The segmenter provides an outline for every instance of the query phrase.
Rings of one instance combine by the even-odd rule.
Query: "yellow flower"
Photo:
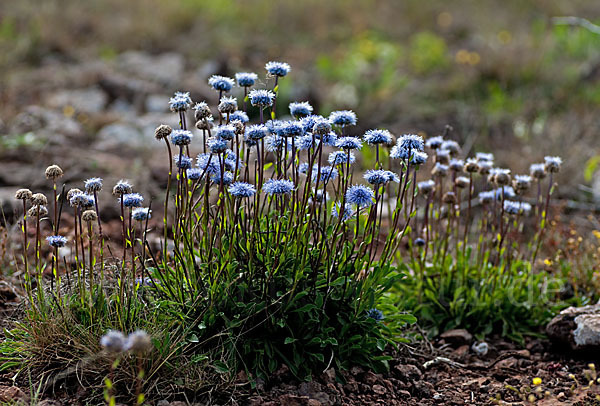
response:
[[[593,232],[592,232],[595,237],[599,239],[600,239],[600,231],[598,230],[593,230]]]
[[[536,378],[533,378],[533,385],[535,385],[536,386],[541,384],[542,383],[542,379],[538,377],[534,377]]]

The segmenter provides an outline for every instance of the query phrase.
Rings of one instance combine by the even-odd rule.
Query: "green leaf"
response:
[[[284,344],[289,344],[297,341],[297,339],[290,337],[286,337],[284,341]]]

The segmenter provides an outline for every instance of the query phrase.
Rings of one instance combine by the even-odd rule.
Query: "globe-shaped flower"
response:
[[[196,159],[196,163],[197,167],[203,171],[205,171],[210,174],[215,173],[220,171],[220,169],[217,156],[216,158],[207,153],[203,153],[198,155]]]
[[[54,236],[48,236],[46,239],[49,245],[56,248],[64,247],[68,241],[66,237],[57,235],[52,235]]]
[[[530,203],[505,200],[503,204],[504,210],[507,213],[513,215],[520,215],[527,214],[531,211],[531,207]]]
[[[440,148],[444,141],[443,137],[441,136],[436,136],[428,139],[425,144],[427,147],[434,150]]]
[[[419,151],[412,151],[411,156],[410,163],[414,165],[421,165],[426,163],[428,157],[427,153]]]
[[[296,118],[300,118],[311,115],[313,111],[313,107],[309,104],[311,103],[304,101],[306,102],[293,102],[289,104],[290,114]]]
[[[317,137],[322,141],[324,145],[326,145],[334,147],[337,145],[338,139],[337,135],[334,131],[330,131],[329,133],[321,135],[317,133]]]
[[[117,182],[117,183],[113,188],[113,195],[116,196],[124,194],[131,193],[132,191],[132,185],[127,181],[122,179]]]
[[[216,154],[222,153],[226,151],[228,143],[227,140],[217,137],[212,137],[207,140],[207,145],[211,153]]]
[[[265,69],[266,69],[269,75],[274,76],[283,77],[287,75],[291,69],[289,64],[284,62],[280,62],[270,61],[265,65]]]
[[[230,185],[233,181],[233,173],[228,171],[224,171],[222,177],[220,172],[218,172],[211,174],[211,181],[216,184],[220,184],[222,183],[225,185]]]
[[[279,135],[287,137],[298,136],[303,135],[305,132],[304,128],[300,122],[296,121],[286,121],[281,123],[276,127],[276,131]]]
[[[251,184],[243,182],[235,182],[228,187],[228,192],[233,196],[237,198],[249,198],[255,195],[257,189]]]
[[[338,138],[336,145],[336,146],[345,150],[360,150],[362,147],[362,142],[359,138],[355,137],[351,137],[350,136],[346,137]]]
[[[450,155],[454,155],[459,153],[460,151],[460,146],[456,141],[452,140],[445,140],[442,144],[440,148],[444,150],[450,151]]]
[[[151,350],[153,346],[149,335],[145,331],[141,330],[136,330],[127,337],[125,345],[125,350],[140,354]]]
[[[427,181],[418,182],[417,185],[419,191],[423,194],[427,196],[428,195],[434,190],[435,186],[435,182],[432,180],[425,180]]]
[[[93,197],[87,194],[83,193],[74,193],[69,200],[70,206],[75,207],[85,208],[93,206],[94,202]]]
[[[334,125],[342,127],[352,125],[356,125],[357,119],[356,115],[353,111],[349,110],[343,110],[339,111],[333,111],[329,117],[329,121]]]
[[[193,135],[191,131],[185,130],[174,130],[171,134],[171,140],[172,144],[179,146],[189,145],[190,144],[193,137]]]
[[[234,84],[234,80],[231,78],[218,75],[214,75],[209,78],[208,83],[214,90],[228,92],[232,88]]]
[[[170,98],[169,103],[170,110],[174,112],[180,112],[185,111],[191,106],[192,102],[189,92],[175,92],[174,96]]]
[[[250,100],[252,106],[257,106],[262,108],[267,107],[272,105],[275,95],[272,91],[268,90],[260,89],[254,89],[249,92],[248,96]]]
[[[150,218],[151,218],[151,209],[147,208],[138,207],[133,209],[132,214],[132,218],[137,221],[144,221]]]
[[[501,188],[497,188],[493,190],[494,195],[496,199],[496,200],[500,201],[502,199],[502,195],[504,194],[504,198],[507,199],[515,198],[516,194],[514,190],[511,186],[504,186]]]
[[[237,99],[234,97],[229,97],[225,96],[223,97],[222,97],[219,103],[218,108],[219,112],[225,114],[229,113],[230,114],[236,111],[237,109]]]
[[[355,213],[355,211],[351,205],[352,204],[346,203],[343,210],[342,221],[346,221],[352,217]],[[334,218],[339,218],[341,210],[341,204],[338,202],[332,206],[332,210],[331,213]]]
[[[178,168],[183,169],[188,169],[192,167],[193,159],[184,155],[175,155],[173,158],[174,162]]]
[[[522,193],[528,190],[531,186],[532,177],[528,175],[515,175],[515,176],[513,180],[513,186],[516,191],[520,193]]]
[[[378,322],[382,321],[384,319],[384,315],[383,314],[380,310],[373,308],[368,310],[366,316],[367,318],[371,318]]]
[[[248,133],[246,132],[243,139],[247,147],[256,147],[258,143],[258,141],[253,139],[249,137]]]
[[[483,191],[478,194],[478,199],[480,203],[484,205],[492,203],[495,199],[495,192],[493,191]]]
[[[338,176],[338,170],[330,166],[322,166],[320,169],[320,175],[318,178],[320,183],[324,183],[325,184],[332,180],[335,180]],[[318,165],[314,165],[312,173],[312,181],[316,183],[317,179],[317,172],[319,172]]]
[[[546,177],[546,173],[545,164],[541,163],[537,164],[532,164],[530,167],[530,175],[534,178],[539,180],[544,178]]]
[[[348,154],[347,152],[343,151],[335,151],[330,154],[328,158],[328,162],[332,165],[336,165],[345,164],[349,161],[350,164],[354,163],[356,159],[353,153]]]
[[[269,131],[268,130],[266,125],[261,124],[257,124],[255,125],[251,125],[246,128],[246,135],[249,139],[254,140],[258,140],[262,139],[267,136]]]
[[[215,137],[225,140],[229,141],[235,138],[235,128],[233,125],[229,124],[223,124],[225,125],[220,125],[214,128],[214,129],[213,133]]]
[[[454,159],[454,158],[450,160],[449,167],[452,170],[456,172],[462,172],[462,171],[464,167],[464,161],[459,159]]]
[[[325,135],[330,134],[332,133],[331,128],[331,124],[328,120],[323,117],[319,116],[313,116],[312,122],[312,126],[310,130],[314,133],[318,135]]]
[[[390,158],[395,159],[407,160],[411,154],[411,151],[408,149],[399,144],[393,146],[390,152]]]
[[[130,194],[125,194],[122,199],[123,205],[126,207],[140,207],[142,204],[144,200],[143,196],[138,193],[128,193]]]
[[[391,133],[387,130],[383,129],[372,129],[367,131],[364,135],[364,139],[367,144],[372,145],[387,144],[391,144],[393,140]]]
[[[298,172],[302,174],[306,174],[308,173],[309,165],[307,162],[303,162],[298,165]]]
[[[249,118],[247,114],[244,112],[240,110],[239,110],[237,111],[236,111],[230,115],[230,121],[240,121],[245,124],[249,122]]]
[[[253,86],[256,82],[258,78],[257,74],[256,73],[248,72],[239,72],[235,74],[235,78],[239,87],[249,87]]]
[[[115,354],[120,353],[125,351],[126,345],[126,339],[123,333],[119,331],[114,330],[110,330],[107,334],[103,335],[100,340],[100,344],[107,352]]]
[[[85,186],[85,189],[87,193],[99,192],[102,188],[102,179],[100,178],[95,177],[93,178],[88,179],[84,182]]]
[[[292,181],[288,180],[282,180],[268,179],[263,185],[262,190],[266,193],[270,195],[289,195],[294,189],[294,185]]]
[[[265,138],[265,148],[270,152],[278,152],[284,149],[286,144],[290,145],[287,142],[286,138],[282,137],[278,135],[270,135]]]
[[[400,145],[401,148],[412,151],[424,151],[424,142],[422,137],[418,135],[414,134],[406,134],[401,136],[398,140],[397,145]]]
[[[476,152],[476,158],[478,162],[484,161],[493,162],[494,160],[494,155],[491,153]]]
[[[212,114],[210,108],[207,103],[203,101],[204,102],[196,103],[192,110],[195,110],[195,118],[197,121],[207,119],[212,116]]]
[[[387,184],[388,182],[397,178],[396,174],[390,171],[382,170],[367,170],[364,175],[364,179],[369,183],[375,185]]]
[[[547,156],[544,158],[545,162],[545,168],[548,173],[554,173],[559,172],[562,164],[562,159],[559,157]]]
[[[346,201],[351,204],[358,206],[360,208],[369,206],[373,204],[374,194],[373,190],[363,185],[355,185],[347,189],[346,195]]]
[[[204,170],[199,168],[190,168],[186,170],[186,174],[187,178],[194,181],[198,180],[203,176]]]
[[[316,148],[317,144],[318,146],[319,140],[317,139],[316,138],[313,142],[313,136],[309,134],[301,136],[295,137],[294,144],[295,142],[295,147],[299,150],[308,150],[312,148]]]

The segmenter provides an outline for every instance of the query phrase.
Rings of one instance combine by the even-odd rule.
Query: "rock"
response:
[[[406,382],[410,382],[416,380],[422,379],[422,374],[419,368],[413,365],[408,364],[403,366],[402,364],[394,366],[394,370],[398,378]]]
[[[162,399],[164,400],[159,400],[156,404],[156,406],[170,406],[170,402],[168,400]]]
[[[278,403],[276,404],[291,406],[307,406],[309,405],[309,401],[310,399],[306,396],[298,396],[290,394],[285,394],[278,397]]]
[[[600,304],[578,307],[570,307],[562,311],[550,321],[546,328],[547,335],[554,341],[569,345],[571,349],[575,350],[595,348],[600,347]]]
[[[453,351],[452,356],[456,358],[463,358],[469,351],[469,345],[462,345],[455,350]]]
[[[63,404],[59,402],[58,401],[46,399],[47,400],[43,400],[38,403],[37,402],[37,406],[60,406]]]
[[[386,389],[383,386],[379,385],[373,385],[372,390],[373,388],[373,392],[379,395],[382,395],[386,393]]]
[[[138,78],[142,78],[163,84],[168,85],[176,83],[181,80],[181,76],[184,74],[185,62],[183,56],[176,53],[165,53],[158,55],[151,55],[145,52],[137,51],[128,51],[119,55],[117,59],[118,68],[131,74]]]
[[[37,138],[42,136],[39,132],[43,130],[44,136],[55,143],[64,143],[65,140],[56,136],[59,134],[71,137],[81,137],[84,133],[83,128],[80,123],[69,116],[51,109],[44,108],[39,106],[29,106],[23,112],[16,116],[11,123],[10,130],[10,134],[22,134],[30,132],[35,132]]]
[[[25,402],[28,400],[28,396],[20,389],[14,386],[8,386],[0,385],[0,402],[5,403],[11,404],[16,403],[19,401]]]
[[[161,113],[165,113],[169,111],[169,107],[168,103],[169,99],[169,96],[161,94],[152,94],[147,97],[145,101],[145,110],[148,112]]]
[[[144,136],[139,128],[133,125],[125,123],[113,123],[104,127],[98,132],[97,137],[98,141],[96,147],[102,151],[119,150],[126,147],[128,150],[132,150],[145,147],[152,139]]]
[[[478,343],[473,343],[472,347],[471,348],[479,357],[483,357],[488,354],[489,349],[489,345],[485,342],[482,342]]]
[[[510,357],[499,361],[495,364],[494,368],[500,369],[507,368],[514,368],[517,364],[517,359],[513,357]]]
[[[90,87],[90,88],[70,90],[63,90],[55,92],[49,95],[46,101],[46,104],[55,109],[62,109],[66,107],[71,107],[76,111],[88,113],[98,113],[102,111],[106,105],[108,98],[106,94],[98,87]]]
[[[470,344],[473,338],[473,337],[467,330],[463,329],[453,329],[445,332],[440,335],[440,338],[444,339],[448,343],[458,346]]]

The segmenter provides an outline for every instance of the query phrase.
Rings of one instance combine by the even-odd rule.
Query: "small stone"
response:
[[[562,401],[566,400],[567,397],[565,393],[564,392],[560,392],[557,396],[557,398],[555,398],[559,401]]]
[[[453,350],[452,356],[457,358],[461,358],[465,356],[469,351],[469,345],[463,345],[459,347],[454,351]]]
[[[386,390],[383,386],[379,385],[373,385],[372,390],[373,388],[373,392],[377,394],[382,395],[386,393]]]
[[[417,380],[422,378],[422,374],[418,367],[409,364],[405,365],[395,365],[394,370],[397,374],[398,378],[406,382],[411,382],[409,381]]]
[[[501,369],[502,368],[514,368],[517,364],[517,359],[513,357],[511,357],[500,361],[495,364],[495,368]]]
[[[4,402],[12,404],[18,401],[27,401],[28,397],[22,390],[17,387],[13,386],[6,386],[2,385],[0,388],[0,402]]]
[[[473,338],[472,334],[467,331],[468,330],[462,329],[453,329],[445,332],[440,335],[440,338],[444,339],[448,343],[459,346],[462,345],[470,344]]]

